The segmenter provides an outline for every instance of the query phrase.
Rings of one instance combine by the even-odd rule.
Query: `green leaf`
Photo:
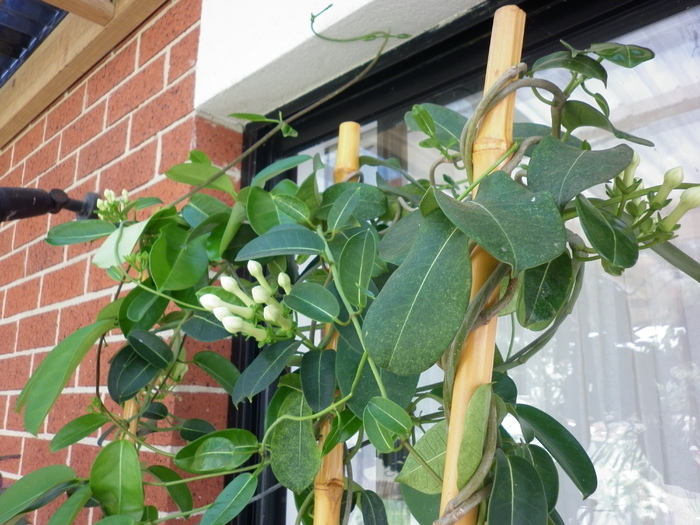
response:
[[[597,486],[597,478],[594,466],[583,448],[568,430],[546,413],[532,406],[518,404],[516,408],[518,418],[525,421],[532,429],[537,438],[570,478],[581,492],[585,499],[595,491]]]
[[[102,269],[108,269],[114,266],[121,266],[124,262],[124,257],[132,253],[149,221],[142,221],[126,226],[120,224],[118,228],[112,232],[95,254],[93,258],[93,264]]]
[[[304,202],[295,196],[284,194],[273,195],[272,199],[278,210],[298,223],[307,223],[310,221],[311,215],[309,208]]]
[[[585,55],[581,54],[574,56],[568,51],[558,51],[537,60],[533,65],[531,69],[532,72],[540,71],[548,69],[561,68],[566,69],[586,77],[599,80],[605,85],[607,85],[607,73],[604,67],[600,65],[597,61]]]
[[[352,236],[345,244],[338,261],[339,287],[351,305],[359,307],[365,307],[367,303],[367,293],[372,275],[377,247],[375,235],[371,230],[367,229]]]
[[[391,276],[380,293],[368,309],[363,326],[364,339],[367,350],[378,365],[400,375],[410,375],[419,373],[431,367],[452,341],[462,322],[468,306],[471,281],[471,268],[465,235],[448,221],[441,212],[433,212],[423,220],[418,236],[405,261]]]
[[[369,401],[364,410],[363,415],[363,422],[367,436],[375,447],[381,453],[389,453],[395,449],[394,442],[398,439],[406,437],[412,427],[412,422],[410,416],[399,406],[391,400],[381,397],[374,397]]]
[[[565,303],[568,297],[573,276],[573,265],[569,254],[566,250],[558,257],[542,265],[525,270],[520,278],[521,291],[518,299],[517,312],[518,320],[521,325],[532,330],[542,330],[551,323]]]
[[[244,205],[240,202],[236,202],[231,211],[229,218],[218,245],[218,256],[222,258],[225,251],[226,251],[238,232],[241,228],[246,218],[246,210]]]
[[[201,193],[196,193],[190,199],[188,203],[182,208],[181,215],[192,228],[196,227],[209,218],[223,213],[230,214],[231,208],[213,196]]]
[[[664,242],[652,246],[651,249],[668,262],[693,279],[700,282],[700,263],[691,257],[674,245],[669,242]]]
[[[223,490],[202,517],[200,525],[224,525],[228,523],[240,513],[245,507],[253,496],[257,487],[258,478],[249,473],[243,473],[234,478]]]
[[[441,497],[441,493],[433,494],[425,494],[407,485],[401,484],[400,487],[401,494],[413,518],[417,521],[419,525],[432,525],[439,517]]]
[[[172,180],[194,186],[199,186],[222,170],[210,163],[202,162],[191,162],[175,165],[165,172],[166,177]],[[221,190],[231,195],[235,193],[232,180],[230,176],[224,172],[212,182],[205,186],[209,188]]]
[[[232,468],[236,461],[234,445],[227,439],[223,437],[210,437],[202,442],[196,451],[192,463],[192,469],[198,472],[204,472],[228,470]]]
[[[88,436],[111,420],[103,414],[85,414],[71,421],[63,427],[56,433],[51,442],[50,449],[52,453],[67,447]]]
[[[151,401],[146,409],[143,413],[143,417],[148,419],[159,420],[163,420],[169,415],[169,411],[166,405],[160,402],[155,401]]]
[[[370,490],[363,490],[360,494],[360,506],[362,511],[363,523],[365,525],[389,525],[386,509],[382,500],[376,493]]]
[[[286,340],[265,347],[262,351],[242,373],[235,385],[232,394],[232,401],[235,406],[245,398],[251,399],[255,395],[263,390],[275,380],[287,365],[288,361],[300,345],[300,341]]]
[[[166,484],[165,488],[172,499],[180,510],[180,511],[185,512],[192,510],[193,506],[193,499],[190,489],[186,483],[179,483],[175,484]],[[178,473],[167,467],[160,465],[151,465],[146,470],[157,479],[164,483],[179,481],[183,479]]]
[[[75,471],[69,467],[62,465],[53,465],[36,470],[22,477],[7,488],[0,496],[0,523],[4,523],[27,509],[44,495],[56,487],[75,479],[76,475]]]
[[[106,236],[114,232],[116,228],[114,224],[103,220],[85,220],[62,223],[50,229],[46,238],[46,243],[56,246],[69,245],[92,241]]]
[[[392,264],[399,265],[403,263],[415,240],[423,219],[422,214],[418,211],[414,211],[404,217],[389,228],[383,236],[379,245],[378,254],[381,259]]]
[[[132,398],[158,374],[159,369],[151,364],[136,353],[131,346],[126,345],[118,352],[112,360],[108,374],[108,391],[112,399],[117,403],[121,403]]]
[[[514,123],[513,128],[513,139],[514,141],[536,136],[546,137],[552,134],[551,127],[546,125],[527,122],[523,123]],[[569,135],[564,142],[565,143],[580,150],[583,148],[583,142],[573,135]],[[526,156],[530,157],[535,146],[530,146],[526,152]]]
[[[308,155],[298,155],[279,160],[268,166],[254,176],[249,186],[262,188],[267,181],[312,159],[312,157]]]
[[[83,485],[74,492],[69,497],[59,508],[55,510],[47,525],[71,525],[77,517],[79,513],[90,499],[93,494],[89,485]]]
[[[137,329],[130,332],[127,339],[133,350],[142,358],[155,367],[164,370],[171,364],[175,357],[169,345],[152,332]]]
[[[271,194],[261,188],[253,186],[250,189],[247,201],[247,216],[251,226],[255,232],[260,236],[275,226],[282,224],[295,223],[295,220],[281,211],[276,205]]]
[[[322,455],[326,455],[339,443],[347,441],[358,432],[362,425],[362,420],[354,415],[351,410],[346,409],[339,413],[331,422],[329,431],[323,442]]]
[[[542,482],[547,502],[549,512],[553,511],[557,501],[559,492],[559,487],[558,472],[555,464],[552,458],[546,450],[534,444],[520,446],[516,448],[516,454],[522,457],[532,464],[537,471]]]
[[[210,312],[196,311],[182,326],[183,332],[194,339],[200,341],[209,342],[213,342],[228,338],[232,335],[223,328],[220,321]]]
[[[547,504],[542,483],[537,472],[533,466],[521,457],[513,456],[506,456],[500,448],[496,450],[496,473],[493,487],[488,507],[488,523],[507,525],[544,525],[547,521]]]
[[[213,378],[226,392],[231,393],[237,381],[241,374],[233,363],[218,353],[210,351],[199,351],[193,358],[193,362],[200,368]]]
[[[359,191],[359,200],[352,214],[355,218],[361,221],[366,220],[370,220],[382,216],[386,211],[388,204],[387,198],[383,191],[375,186],[363,183],[351,182],[344,182],[331,185],[323,194],[322,204],[316,215],[318,219],[327,219],[331,209],[336,200],[347,190]]]
[[[333,203],[328,213],[328,231],[335,232],[342,230],[347,224],[360,202],[360,187],[356,185],[356,187],[347,188]]]
[[[329,406],[333,400],[335,392],[335,351],[327,350],[309,350],[302,358],[300,372],[302,389],[306,400],[309,405],[315,412],[319,412]]]
[[[629,268],[636,264],[639,253],[636,235],[625,222],[606,210],[596,208],[585,196],[579,194],[576,198],[576,207],[582,227],[591,245],[600,255],[604,259],[621,268]]]
[[[93,525],[135,525],[135,520],[129,516],[120,514],[120,515],[109,516],[98,521]]]
[[[132,443],[126,440],[116,440],[104,447],[95,458],[90,471],[90,485],[95,499],[99,501],[104,511],[107,516],[123,514],[135,520],[140,520],[144,509],[144,493],[141,475],[141,469],[137,451]]]
[[[280,255],[314,255],[322,253],[325,247],[323,240],[314,232],[303,226],[295,224],[284,224],[272,228],[263,235],[252,240],[241,249],[236,257],[237,261],[253,259],[258,259]]]
[[[126,337],[132,329],[140,329],[147,330],[153,327],[157,321],[161,318],[170,302],[168,298],[155,295],[147,290],[153,288],[153,284],[152,280],[148,279],[129,292],[123,301],[119,309],[118,317],[119,321],[119,328]]]
[[[313,282],[301,282],[295,284],[292,288],[291,292],[284,297],[284,302],[288,307],[302,315],[319,322],[327,323],[332,322],[338,317],[340,310],[338,302],[333,294],[321,285]]]
[[[299,493],[312,483],[321,463],[320,451],[316,443],[312,420],[308,419],[303,421],[283,420],[274,428],[270,444],[270,461],[273,473],[280,483],[294,492]],[[280,408],[279,416],[288,415],[299,417],[309,416],[312,412],[301,392],[292,391]]]
[[[414,450],[431,468],[435,474],[442,478],[444,470],[447,440],[446,422],[443,420],[430,427],[426,432],[414,445]],[[406,485],[422,493],[429,494],[442,494],[442,485],[416,459],[411,452],[407,458],[401,471],[395,481]]]
[[[627,68],[633,68],[642,63],[654,58],[655,54],[650,49],[638,46],[615,43],[599,43],[590,46],[589,51],[594,53],[606,60]]]
[[[191,442],[195,441],[200,438],[216,431],[216,428],[208,421],[197,418],[190,418],[182,422],[181,427],[179,432],[181,437],[185,440]]]
[[[621,131],[614,127],[610,121],[604,114],[593,107],[583,102],[574,100],[568,100],[565,104],[562,113],[562,124],[569,133],[580,127],[590,126],[602,129],[608,131],[618,138],[642,145],[653,147],[653,143],[645,139]]]
[[[421,108],[418,113],[422,119],[431,121],[432,125],[421,125],[416,117],[414,110],[405,114],[404,120],[409,129],[422,131],[428,135],[436,138],[439,144],[448,149],[459,150],[460,137],[463,129],[467,123],[467,118],[459,113],[446,107],[435,104],[428,103],[424,103],[412,108]]]
[[[474,393],[467,408],[467,412],[464,423],[462,440],[457,460],[458,464],[458,477],[457,486],[461,489],[470,480],[480,463],[486,438],[491,402],[492,392],[490,384],[483,384],[478,387]]]
[[[188,240],[188,231],[174,224],[162,228],[160,237],[153,244],[150,257],[150,273],[159,291],[166,290],[181,290],[195,286],[206,272],[209,261],[205,244],[207,240],[203,237]]]
[[[501,372],[494,372],[492,376],[492,383],[493,393],[506,403],[515,405],[517,401],[517,388],[514,381],[507,375]]]
[[[41,363],[29,382],[22,391],[16,405],[17,412],[24,407],[24,424],[28,432],[36,436],[43,421],[75,370],[88,352],[99,338],[114,327],[114,320],[108,319],[99,321],[79,329],[67,337],[52,350]]]
[[[531,190],[535,192],[550,192],[559,208],[563,209],[568,202],[583,191],[596,185],[610,180],[616,176],[628,166],[632,160],[633,153],[632,149],[625,145],[619,145],[608,150],[586,151],[563,144],[555,138],[550,136],[543,139],[535,149],[530,161],[528,171],[528,183]]]
[[[305,204],[312,215],[318,210],[322,199],[318,186],[317,179],[315,175],[316,170],[325,167],[318,157],[319,166],[316,167],[317,160],[315,156],[314,161],[315,165],[314,173],[305,178],[300,185],[295,196]]]
[[[209,440],[215,440],[216,443],[221,439],[227,440],[231,446],[229,453],[229,459],[227,468],[220,470],[223,471],[233,469],[247,461],[258,449],[258,442],[256,437],[249,431],[242,429],[226,429],[210,433],[195,440],[184,447],[176,454],[174,461],[175,466],[187,472],[196,474],[201,472],[195,468],[196,455],[203,443]],[[211,473],[219,472],[219,469],[213,469],[206,472]]]
[[[247,113],[234,113],[227,116],[243,120],[247,120],[253,122],[276,123],[279,121],[277,120],[268,118],[263,115],[259,114]]]

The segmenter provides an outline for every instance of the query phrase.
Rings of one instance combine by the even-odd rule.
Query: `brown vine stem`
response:
[[[441,507],[441,515],[451,500],[458,496],[458,458],[461,447],[467,408],[474,392],[481,385],[491,382],[495,345],[496,317],[488,323],[471,331],[462,350],[456,367],[449,422]],[[495,12],[484,91],[488,93],[491,87],[515,64],[519,64],[524,34],[525,13],[516,6],[504,6]],[[474,173],[481,173],[508,150],[512,142],[512,127],[514,108],[514,94],[511,95],[489,110],[482,120],[473,149]],[[472,297],[476,295],[499,263],[478,246],[472,253]],[[454,522],[460,525],[472,525],[476,523],[478,512],[473,508]],[[465,157],[465,165],[470,164]],[[495,301],[493,294],[490,302]]]

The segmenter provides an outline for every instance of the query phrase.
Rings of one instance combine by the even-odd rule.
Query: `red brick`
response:
[[[199,21],[201,13],[201,0],[181,0],[171,3],[169,8],[164,10],[162,14],[151,27],[141,34],[140,39],[139,66],[143,64],[164,49],[180,35],[186,32],[189,27]]]
[[[25,475],[40,468],[50,465],[61,464],[65,464],[67,456],[67,450],[63,450],[52,454],[49,449],[50,441],[37,439],[27,438],[25,440],[22,461],[22,474]]]
[[[8,401],[6,417],[5,424],[5,428],[9,430],[23,431],[25,430],[23,422],[23,414],[15,411],[16,402],[17,396],[8,396],[9,401]]]
[[[58,398],[48,417],[48,433],[55,434],[68,423],[74,419],[87,413],[93,398],[93,394],[69,394],[63,393]]]
[[[110,189],[120,194],[123,189],[132,190],[144,184],[152,179],[156,174],[156,156],[157,142],[152,140],[138,150],[129,153],[129,155],[115,164],[104,170],[100,176],[100,180],[99,187],[106,189]]]
[[[22,438],[13,436],[6,436],[0,435],[0,450],[3,456],[12,456],[21,454]],[[20,458],[9,458],[1,460],[0,464],[0,469],[4,472],[16,474],[19,472],[20,462]]]
[[[24,282],[8,289],[6,295],[4,314],[6,318],[19,313],[29,311],[37,307],[39,291],[39,278],[35,278]]]
[[[20,319],[17,339],[17,351],[48,347],[53,347],[56,343],[58,313],[56,310],[40,314],[28,316]]]
[[[83,302],[77,305],[69,307],[65,307],[60,310],[59,331],[58,335],[59,341],[81,328],[95,322],[97,315],[105,306],[111,302],[110,296],[89,301]]]
[[[218,429],[226,428],[227,422],[228,407],[230,402],[230,396],[225,393],[219,393],[199,392],[195,394],[191,393],[184,393],[179,395],[172,410],[175,415],[183,419],[194,418],[198,418],[206,420],[213,424]]]
[[[10,353],[14,352],[17,338],[17,331],[18,323],[16,322],[9,323],[0,325],[0,354]]]
[[[191,73],[157,97],[135,112],[132,119],[131,136],[131,147],[134,147],[156,134],[171,124],[193,112],[194,88],[194,74]]]
[[[0,153],[0,177],[4,176],[10,169],[13,150],[13,147],[8,147],[4,152]]]
[[[57,164],[58,156],[59,138],[55,137],[43,146],[35,153],[28,157],[26,163],[24,181],[25,186],[43,174]]]
[[[47,191],[54,188],[64,190],[72,185],[75,180],[75,176],[77,163],[77,154],[74,154],[60,162],[43,175],[38,181],[37,186]],[[73,198],[82,199],[83,196],[70,192],[69,196]]]
[[[195,27],[179,41],[172,46],[170,50],[168,80],[169,85],[185,73],[194,68],[197,60],[197,54],[199,38],[199,27]]]
[[[16,227],[13,245],[15,249],[18,249],[37,238],[45,235],[48,231],[49,220],[48,215],[38,215],[40,216],[22,219],[16,222]]]
[[[17,355],[6,358],[0,361],[3,373],[2,388],[5,390],[19,390],[23,388],[30,376],[31,368],[31,355]]]
[[[79,180],[95,171],[121,155],[126,151],[127,129],[127,122],[125,121],[108,130],[98,138],[89,144],[81,148],[79,155],[78,170],[77,179]]]
[[[46,134],[47,139],[51,137],[66,127],[71,122],[78,118],[82,112],[85,98],[85,87],[83,85],[67,96],[53,109],[50,112],[47,117]]]
[[[136,41],[130,43],[122,47],[107,61],[99,67],[93,75],[87,80],[87,103],[90,105],[107,93],[132,73],[134,72],[136,64]]]
[[[210,343],[192,340],[188,340],[186,344],[187,354],[187,359],[192,360],[197,353],[201,351],[210,351],[215,352],[223,356],[227,359],[230,359],[231,353],[231,339],[224,340]],[[195,365],[191,364],[184,379],[184,383],[190,385],[195,385],[213,387],[219,387],[218,383],[208,374]]]
[[[104,128],[104,118],[106,110],[106,101],[98,104],[85,113],[61,133],[61,143],[60,158],[62,159],[100,134]]]
[[[88,265],[88,278],[87,291],[91,292],[103,290],[114,287],[119,283],[109,276],[106,271],[92,264]]]
[[[158,173],[164,173],[173,166],[184,162],[188,159],[190,151],[194,149],[195,139],[195,122],[196,118],[192,117],[179,124],[172,129],[164,133],[161,138],[161,156],[159,160]]]
[[[11,283],[19,279],[24,276],[25,266],[26,250],[21,251],[16,253],[2,259],[0,259],[0,264],[2,267],[2,272],[0,272],[0,287]]]
[[[30,522],[37,525],[43,525],[49,523],[49,521],[54,515],[58,509],[67,499],[67,495],[63,494],[51,502],[37,510],[33,515]],[[72,522],[72,525],[79,525],[81,524],[86,525],[90,522],[88,520],[91,508],[83,508],[79,513],[75,521]]]
[[[38,149],[44,140],[44,131],[46,120],[42,119],[31,127],[27,133],[17,140],[14,147],[13,162],[13,166],[16,166],[32,153]]]
[[[161,57],[146,66],[133,77],[117,88],[114,92],[110,94],[108,101],[108,125],[113,123],[142,105],[147,100],[161,91],[164,87],[164,74],[165,58]]]
[[[90,472],[91,467],[96,457],[102,448],[97,446],[82,444],[76,444],[71,447],[70,456],[70,465],[76,472],[78,476],[84,477],[88,477]]]
[[[72,265],[43,275],[41,292],[40,305],[43,306],[81,296],[84,289],[84,281],[87,271],[87,261],[83,260]]]
[[[196,149],[200,150],[207,154],[215,165],[224,167],[229,164],[241,154],[242,150],[242,134],[220,125],[214,123],[201,117],[196,117]]]
[[[53,246],[41,241],[28,246],[28,252],[26,268],[27,274],[30,275],[53,266],[61,263],[64,259],[65,248],[61,246]]]
[[[6,414],[9,404],[8,406],[9,398],[11,396],[0,396],[0,428],[4,427],[5,415]]]
[[[12,187],[22,186],[23,181],[25,164],[23,162],[22,164],[12,169],[8,172],[0,179],[0,183],[4,186],[14,186]]]
[[[87,386],[92,387],[96,384],[97,370],[97,362],[96,360],[98,353],[96,344],[88,353],[81,363],[78,370],[78,386]],[[103,345],[100,354],[100,385],[107,385],[107,376],[109,368],[109,362],[116,353],[124,346],[125,342],[114,342]],[[109,407],[107,401],[104,403]],[[107,396],[108,400],[112,399]]]

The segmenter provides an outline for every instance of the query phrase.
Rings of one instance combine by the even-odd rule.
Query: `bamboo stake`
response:
[[[452,397],[441,505],[441,513],[459,491],[457,461],[463,434],[463,426],[469,401],[479,385],[491,382],[494,354],[497,316],[488,323],[472,331],[465,342],[457,365]],[[484,91],[488,90],[498,78],[502,76],[508,68],[519,63],[524,35],[525,13],[516,6],[503,6],[495,14],[489,52]],[[473,150],[474,175],[478,177],[504,154],[512,143],[512,129],[515,95],[512,94],[497,105],[484,117]],[[478,247],[472,252],[472,299],[499,263],[486,252]],[[458,525],[471,525],[477,522],[478,506],[458,521]],[[495,300],[496,291],[489,301]]]
[[[314,525],[338,525],[340,518],[340,512],[344,486],[344,448],[342,442],[333,448],[327,455],[323,457],[322,463],[314,482]],[[334,172],[334,183],[343,182],[351,174],[359,169],[359,153],[360,125],[354,122],[345,122],[340,125],[337,156]],[[323,446],[324,441],[330,429],[330,421],[325,421],[320,428],[319,446]],[[337,333],[329,344],[328,350],[334,350],[337,342]]]

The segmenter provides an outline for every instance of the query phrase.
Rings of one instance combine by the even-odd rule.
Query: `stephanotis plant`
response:
[[[518,403],[516,385],[507,375],[548,343],[576,302],[587,262],[599,264],[616,276],[635,264],[640,250],[651,248],[697,280],[698,265],[667,242],[677,235],[679,217],[700,204],[700,187],[683,183],[682,168],[668,170],[661,185],[645,188],[635,173],[639,158],[627,143],[599,151],[574,136],[579,128],[593,125],[641,148],[651,144],[613,127],[603,95],[592,91],[592,81],[607,82],[606,64],[632,68],[654,57],[648,49],[620,44],[596,44],[582,51],[570,47],[536,61],[530,69],[516,65],[487,93],[471,118],[434,104],[415,105],[404,119],[409,128],[426,135],[421,145],[433,149],[438,160],[428,174],[408,173],[393,159],[360,158],[364,166],[386,166],[401,174],[406,183],[398,188],[380,177],[362,181],[358,172],[320,192],[316,173],[323,167],[319,158],[300,155],[280,160],[257,173],[249,186],[235,192],[232,181],[199,150],[165,174],[171,179],[194,186],[181,208],[153,199],[106,192],[98,207],[99,220],[61,224],[50,231],[47,241],[54,246],[105,239],[92,261],[120,284],[115,298],[91,323],[71,334],[50,352],[24,388],[17,404],[29,432],[36,434],[77,366],[93,346],[122,335],[121,348],[109,363],[108,394],[123,410],[109,410],[97,395],[89,411],[65,425],[50,442],[56,452],[100,430],[101,448],[86,479],[64,465],[48,466],[24,476],[0,496],[0,522],[9,523],[58,498],[62,501],[50,525],[71,524],[83,506],[99,506],[105,524],[155,524],[200,513],[202,525],[226,524],[255,498],[259,475],[266,469],[295,494],[299,523],[321,523],[316,481],[326,456],[340,449],[342,507],[335,522],[346,523],[353,508],[359,508],[365,524],[388,523],[379,495],[354,481],[350,461],[362,447],[374,447],[378,454],[406,450],[406,459],[397,479],[409,509],[419,523],[454,524],[471,508],[478,508],[478,523],[563,523],[556,510],[559,465],[585,498],[596,490],[596,473],[588,456],[565,427],[539,409]],[[462,342],[476,328],[497,315],[509,315],[539,336],[524,347],[495,353],[493,381],[478,388],[468,406],[459,456],[445,457],[455,370]],[[194,365],[212,376],[238,406],[274,386],[261,436],[241,428],[217,429],[202,419],[183,420],[164,403]],[[551,124],[516,123],[513,144],[501,168],[475,174],[470,154],[482,116],[497,100],[524,86],[551,108]],[[215,352],[201,351],[188,361],[185,350],[189,339],[212,342],[233,334],[257,341],[260,355],[243,371]],[[233,478],[210,504],[194,509],[189,481],[227,475]],[[487,283],[470,299],[473,250],[487,251],[498,263]],[[458,494],[439,512],[446,461],[459,465]],[[144,499],[145,484],[165,490],[180,510],[165,515]],[[171,455],[148,441],[154,432],[177,432],[189,443]],[[437,364],[445,373],[441,384],[420,385],[420,374]],[[543,78],[540,72],[563,68],[570,76],[563,88]],[[308,162],[315,172],[299,184],[283,176]],[[512,436],[501,423],[510,414],[521,424],[521,436]],[[463,171],[462,180],[439,176],[442,162]],[[170,467],[150,462],[143,449],[170,457]],[[293,135],[290,120],[279,118],[274,130]],[[232,207],[201,188],[215,189],[236,201]],[[605,197],[591,198],[586,191],[603,185]],[[420,407],[427,398],[439,407],[427,413]],[[569,99],[576,90],[590,102]]]

